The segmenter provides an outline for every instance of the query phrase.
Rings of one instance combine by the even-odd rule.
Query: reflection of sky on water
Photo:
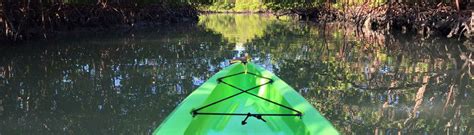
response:
[[[193,81],[193,85],[198,86],[199,86],[204,83],[205,79],[204,81],[201,77],[194,77],[193,75],[193,79],[192,83]]]
[[[271,72],[274,72],[274,68],[277,68],[277,70],[279,69],[276,67],[278,67],[277,63],[273,64],[271,54],[267,54],[262,58],[257,57],[256,59],[257,61],[255,62],[267,70]]]

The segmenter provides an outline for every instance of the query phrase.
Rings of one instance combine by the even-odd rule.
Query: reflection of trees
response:
[[[409,35],[387,35],[371,32],[357,32],[351,27],[338,24],[318,27],[309,25],[290,25],[283,23],[276,23],[268,28],[269,34],[258,39],[254,39],[249,47],[257,53],[257,57],[270,59],[276,68],[275,73],[296,88],[344,133],[372,133],[376,132],[385,133],[413,133],[417,134],[425,132],[432,133],[441,132],[462,133],[473,132],[469,122],[471,113],[468,107],[472,102],[470,88],[472,84],[472,52],[460,43],[437,38],[421,40]],[[423,77],[430,81],[423,82]]]
[[[60,133],[64,132],[89,134],[94,133],[150,133],[176,106],[183,99],[196,87],[192,82],[196,78],[205,80],[222,66],[223,56],[227,49],[215,44],[221,42],[219,37],[206,32],[193,26],[183,26],[176,28],[165,28],[149,30],[141,30],[131,35],[103,35],[99,33],[90,37],[67,37],[61,39],[84,39],[75,42],[55,41],[44,43],[40,45],[28,45],[21,48],[1,48],[2,57],[0,61],[0,118],[2,122],[0,126],[2,133]]]
[[[225,39],[229,42],[234,43],[245,43],[255,38],[262,37],[266,32],[267,27],[270,23],[275,21],[275,17],[256,14],[247,15],[243,14],[210,14],[208,15],[200,16],[199,24],[212,31],[222,35],[224,39]]]
[[[89,37],[71,37],[84,40],[74,42],[61,40],[42,44],[55,44],[46,46],[25,46],[20,49],[4,47],[0,48],[0,117],[4,122],[0,124],[1,132],[30,132],[45,133],[58,132],[90,133],[96,131],[102,133],[150,133],[191,90],[227,64],[224,62],[233,46],[226,47],[221,37],[226,34],[214,35],[192,25],[158,29],[147,29],[128,35],[114,35],[98,33]],[[471,68],[473,64],[472,47],[470,43],[461,44],[456,41],[437,39],[416,40],[416,37],[404,35],[387,35],[371,32],[356,32],[352,27],[339,24],[323,26],[279,21],[268,19],[262,34],[251,34],[252,38],[236,35],[235,39],[246,39],[245,45],[249,50],[255,61],[270,69],[296,89],[340,130],[345,134],[355,133],[372,134],[376,132],[421,134],[425,132],[432,134],[447,132],[469,134],[473,133],[471,113],[473,77]],[[244,16],[242,22],[247,22]]]

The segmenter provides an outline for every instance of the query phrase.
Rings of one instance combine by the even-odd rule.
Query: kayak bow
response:
[[[324,118],[319,112],[298,93],[282,80],[270,72],[251,62],[246,63],[248,64],[237,63],[225,68],[216,74],[188,96],[163,122],[152,134],[260,134],[322,134],[326,135],[339,134],[329,121]]]

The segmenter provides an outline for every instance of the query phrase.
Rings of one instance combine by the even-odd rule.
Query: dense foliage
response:
[[[418,16],[422,12],[438,12],[440,5],[451,5],[456,12],[467,8],[468,0],[457,0],[453,1],[437,0],[424,1],[420,0],[415,1],[375,0],[259,0],[2,0],[0,3],[0,40],[21,40],[40,37],[43,38],[48,38],[51,32],[61,30],[71,30],[76,28],[91,27],[107,28],[122,25],[136,26],[136,24],[151,23],[155,24],[160,23],[165,23],[182,22],[188,20],[197,20],[198,15],[197,10],[213,12],[270,12],[278,17],[291,14],[300,16],[302,20],[347,20],[362,24],[366,20],[372,21],[367,15],[378,14],[374,17],[385,18],[391,18],[393,20],[376,20],[379,26],[387,22],[392,22],[397,19],[402,20],[409,20],[403,16],[410,18],[414,15]],[[448,18],[455,18],[455,20],[448,20],[446,24],[451,24],[462,23],[468,14],[462,14],[459,16],[452,15],[452,10],[448,10]],[[422,20],[427,20],[427,18],[442,18],[447,16],[439,16],[422,15],[423,18],[415,17],[415,19]],[[401,10],[403,14],[397,15],[390,17],[390,12],[382,12],[388,10]],[[463,29],[458,26],[450,26],[446,25],[436,29],[448,29],[448,34],[450,29]],[[346,14],[360,14],[363,16],[358,15],[346,16]],[[394,8],[392,5],[402,5]],[[401,27],[413,27],[411,26],[398,26]],[[386,4],[396,2],[395,4]],[[415,13],[409,12],[413,10]]]
[[[204,4],[203,9],[211,11],[224,12],[254,12],[271,10],[274,11],[305,8],[311,8],[318,7],[322,5],[325,5],[340,9],[350,6],[364,5],[368,5],[373,7],[380,6],[385,4],[397,2],[412,5],[435,5],[443,3],[451,5],[459,10],[466,9],[469,2],[469,0],[452,0],[454,1],[446,0],[209,0],[205,2],[203,0],[199,0],[199,3]]]
[[[0,40],[21,40],[33,38],[48,38],[52,31],[65,30],[70,31],[76,28],[92,27],[95,28],[107,28],[122,25],[134,26],[138,24],[149,23],[166,23],[181,22],[189,20],[197,21],[197,10],[191,5],[189,1],[181,0],[4,0],[0,2]]]

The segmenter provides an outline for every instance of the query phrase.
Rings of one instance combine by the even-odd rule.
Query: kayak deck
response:
[[[192,93],[185,99],[155,131],[154,134],[220,134],[224,133],[229,134],[259,134],[263,133],[276,134],[339,134],[326,119],[310,104],[292,88],[276,76],[268,71],[252,63],[244,64],[236,63],[220,71]]]

